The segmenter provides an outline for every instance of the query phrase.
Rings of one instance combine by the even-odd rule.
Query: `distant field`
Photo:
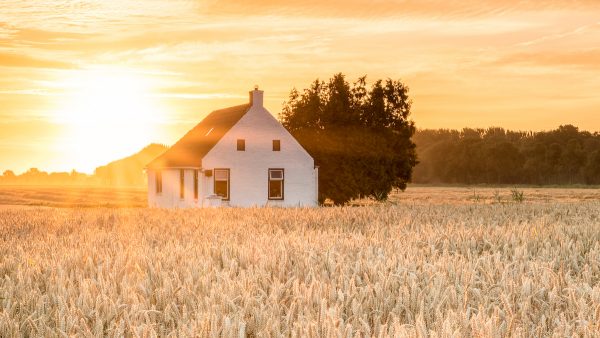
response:
[[[61,207],[147,207],[146,189],[140,188],[63,187],[33,186],[0,186],[0,205],[15,205]],[[439,187],[409,186],[405,192],[393,193],[390,197],[388,204],[487,204],[510,203],[514,202],[510,187],[495,188],[491,187]],[[518,192],[523,192],[524,203],[576,202],[581,201],[600,200],[600,188],[528,188],[517,188]],[[358,205],[373,204],[373,201],[357,201]]]
[[[570,203],[582,201],[600,201],[600,191],[597,187],[591,188],[569,188],[551,187],[553,188],[531,187],[481,187],[477,186],[473,187],[439,187],[409,186],[405,192],[393,194],[390,198],[390,202],[403,203],[426,204],[470,204],[474,203],[487,204],[498,204],[511,203],[516,202],[512,194],[512,190],[523,193],[523,203],[542,203],[561,202]]]
[[[600,330],[600,202],[588,200],[575,203],[546,201],[544,196],[526,203],[477,203],[468,200],[469,191],[413,189],[411,200],[357,207],[300,209],[235,209],[181,210],[92,208],[82,209],[6,206],[0,209],[0,337],[27,337],[345,337],[599,337]],[[556,190],[557,195],[570,201],[573,192]]]
[[[69,186],[65,187],[57,186],[0,186],[0,205],[14,205],[37,206],[60,207],[143,207],[147,205],[146,189],[138,188],[117,188],[85,187]]]

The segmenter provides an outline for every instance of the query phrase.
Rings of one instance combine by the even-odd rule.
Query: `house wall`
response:
[[[199,198],[194,200],[193,182],[193,173],[195,169],[188,168],[184,169],[184,198],[180,199],[180,173],[179,169],[162,169],[162,193],[156,194],[156,171],[148,169],[148,203],[149,207],[181,208],[202,206],[202,192],[204,180],[203,176],[199,174]]]
[[[211,150],[202,160],[203,169],[230,168],[230,198],[229,205],[246,207],[251,206],[317,206],[316,172],[313,159],[289,133],[262,105],[262,91],[259,98],[254,98],[254,104],[250,109],[240,120]],[[284,200],[268,200],[268,172],[269,168],[285,168]],[[272,151],[272,142],[275,138],[281,140],[281,151]],[[237,139],[245,139],[245,151],[237,151]],[[213,192],[213,178],[207,182],[207,189],[209,193]]]
[[[250,91],[252,106],[249,110],[223,137],[202,160],[203,169],[199,173],[199,199],[195,200],[193,194],[193,170],[199,170],[191,168],[185,169],[185,197],[180,199],[179,169],[162,169],[163,190],[161,194],[156,194],[155,179],[155,170],[148,170],[148,202],[150,207],[198,207],[207,206],[209,202],[206,197],[214,193],[214,175],[208,178],[204,174],[204,170],[213,170],[217,168],[230,168],[230,200],[222,203],[226,205],[244,207],[255,206],[318,206],[317,169],[314,168],[314,162],[312,158],[283,126],[262,106],[262,91]],[[284,168],[284,200],[268,200],[268,168]],[[237,139],[245,139],[245,151],[237,151]],[[272,141],[278,139],[281,143],[281,151],[272,151]]]

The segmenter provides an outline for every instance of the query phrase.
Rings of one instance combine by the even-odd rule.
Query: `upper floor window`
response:
[[[284,200],[284,169],[269,169],[268,196],[269,200]]]
[[[273,151],[280,151],[281,147],[281,143],[280,140],[274,140],[273,139],[272,144]]]
[[[161,194],[162,192],[162,172],[160,171],[156,171],[155,176],[155,190],[157,194]]]
[[[245,151],[245,139],[237,139],[237,150],[240,151]]]
[[[222,197],[222,199],[227,201],[229,200],[230,180],[230,169],[214,169],[214,194]]]

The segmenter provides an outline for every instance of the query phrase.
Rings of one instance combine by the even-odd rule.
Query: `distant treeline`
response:
[[[531,184],[535,185],[600,184],[600,133],[583,131],[572,125],[564,125],[555,130],[542,132],[527,132],[506,130],[501,128],[450,130],[446,129],[434,130],[417,130],[412,140],[416,143],[419,164],[414,168],[412,182],[424,184]],[[97,168],[93,176],[75,172],[47,173],[34,168],[20,175],[16,175],[9,169],[0,176],[0,184],[23,185],[91,185],[114,186],[146,186],[143,170],[145,164],[166,150],[167,146],[152,144],[136,154]]]
[[[42,171],[36,168],[32,168],[18,176],[12,170],[6,170],[0,177],[0,185],[68,185],[91,186],[129,186],[144,187],[147,185],[144,170],[145,165],[165,151],[168,147],[158,144],[151,144],[139,152],[128,157],[114,161],[106,165],[96,168],[94,174],[90,175],[78,172],[74,170],[70,172],[54,172],[50,173]]]
[[[526,132],[505,130],[501,128],[450,130],[445,129],[435,130],[418,130],[412,139],[416,143],[419,163],[415,168],[412,182],[417,183],[482,184],[532,184],[536,185],[571,184],[600,184],[600,134],[583,131],[572,125],[564,125],[555,130],[542,132]]]
[[[49,173],[36,168],[32,168],[27,171],[18,175],[10,170],[5,170],[0,178],[0,185],[98,185],[100,181],[96,177],[75,171],[67,172],[53,172]]]
[[[102,185],[109,186],[147,186],[146,176],[144,174],[144,169],[147,164],[158,156],[165,152],[168,148],[167,146],[158,144],[151,144],[146,147],[137,153],[128,157],[114,161],[106,165],[95,168],[94,176],[99,180]]]

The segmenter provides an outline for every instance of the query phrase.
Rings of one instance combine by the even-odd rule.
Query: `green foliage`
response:
[[[518,203],[522,203],[524,200],[524,192],[519,190],[515,188],[511,190],[511,194],[512,200]]]
[[[584,174],[585,182],[589,184],[600,184],[600,148],[590,153],[585,166],[583,169]]]
[[[418,130],[413,138],[417,146],[420,163],[415,169],[413,181],[417,183],[491,184],[600,184],[600,134],[581,131],[576,127],[567,124],[555,130],[544,132],[522,132],[505,130],[501,128],[450,130]]]
[[[405,189],[412,175],[412,168],[417,164],[415,146],[411,139],[415,131],[414,123],[409,120],[411,102],[408,97],[408,89],[401,81],[387,80],[378,80],[368,90],[365,77],[361,77],[351,85],[345,80],[344,75],[340,73],[335,75],[327,82],[316,80],[301,93],[294,89],[290,93],[289,100],[285,102],[280,118],[283,124],[313,157],[319,167],[319,202],[330,199],[336,204],[343,204],[355,198],[368,197],[384,201],[393,188]]]
[[[14,171],[6,170],[0,177],[0,185],[71,185],[89,186],[93,185],[116,186],[134,186],[145,187],[147,183],[143,172],[144,168],[150,161],[158,156],[168,149],[166,146],[158,144],[150,144],[139,152],[130,156],[96,168],[94,175],[89,175],[72,170],[71,172],[49,172],[42,171],[36,168],[31,168],[27,171],[19,175],[15,175]]]

